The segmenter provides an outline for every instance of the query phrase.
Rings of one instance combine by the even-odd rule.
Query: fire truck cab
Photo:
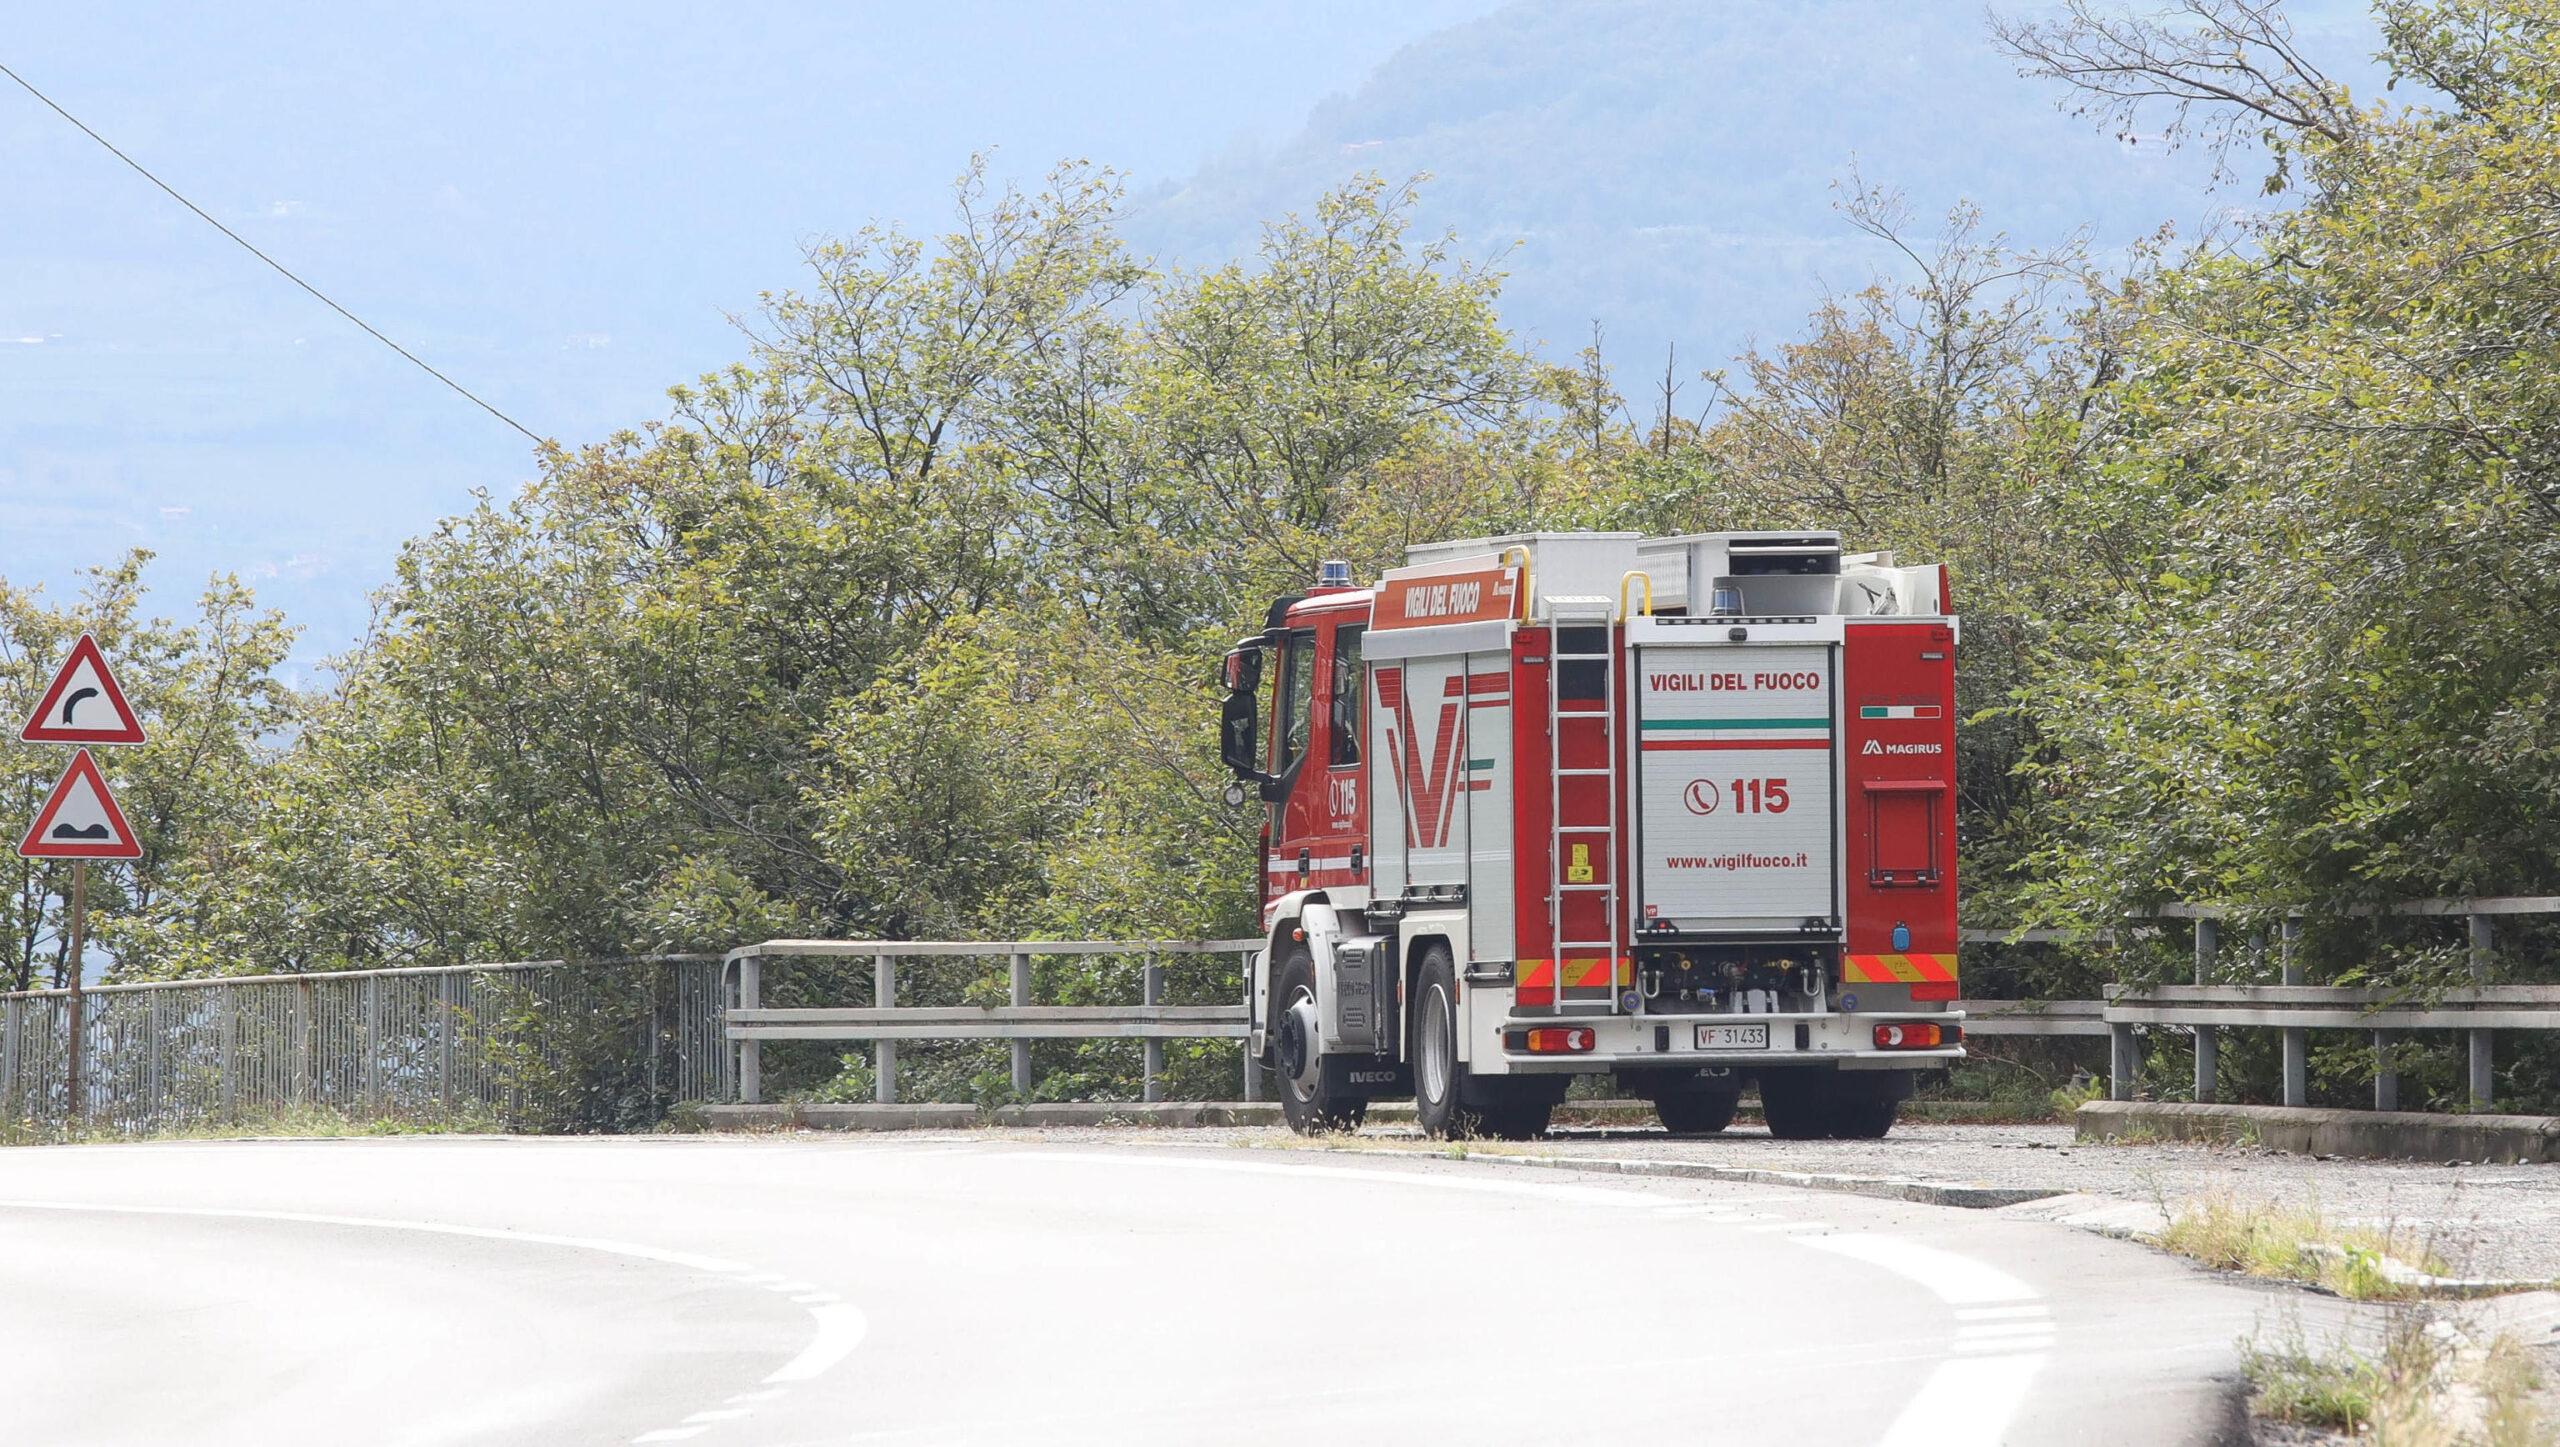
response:
[[[1734,532],[1650,538],[1631,533],[1535,533],[1424,545],[1369,588],[1328,562],[1316,588],[1272,604],[1264,628],[1225,656],[1222,747],[1236,803],[1257,794],[1266,807],[1261,893],[1266,946],[1253,958],[1249,1049],[1276,1077],[1289,1123],[1306,1132],[1354,1128],[1373,1099],[1413,1096],[1424,1130],[1442,1136],[1539,1134],[1575,1075],[1608,1073],[1679,1133],[1722,1130],[1745,1084],[1756,1082],[1771,1132],[1787,1138],[1883,1136],[1918,1071],[1958,1059],[1953,660],[1958,636],[1942,566],[1899,566],[1890,554],[1846,555],[1834,532]]]

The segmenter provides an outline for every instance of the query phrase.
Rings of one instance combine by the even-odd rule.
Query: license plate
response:
[[[1764,1023],[1750,1024],[1701,1024],[1696,1027],[1696,1048],[1702,1050],[1768,1049],[1768,1025]]]

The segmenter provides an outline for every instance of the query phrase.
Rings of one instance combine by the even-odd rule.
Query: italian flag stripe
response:
[[[1936,705],[1910,705],[1880,706],[1870,705],[1860,707],[1859,716],[1863,719],[1934,719],[1941,716],[1941,708]]]
[[[1750,730],[1754,731],[1811,730],[1829,731],[1832,722],[1826,717],[1783,717],[1779,718],[1644,719],[1644,730]]]

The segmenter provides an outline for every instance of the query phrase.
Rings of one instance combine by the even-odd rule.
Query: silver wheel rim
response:
[[[1310,1022],[1302,1021],[1302,1032],[1305,1038],[1302,1073],[1287,1078],[1287,1085],[1294,1099],[1302,1103],[1312,1100],[1321,1068],[1318,1062],[1315,1035],[1312,1028],[1305,1028]],[[1287,1006],[1287,1013],[1295,1014],[1303,1005],[1312,1016],[1313,1000],[1312,991],[1302,988],[1293,992]]]
[[[1447,1100],[1452,1072],[1452,1024],[1447,991],[1436,981],[1428,990],[1425,1016],[1421,1024],[1420,1059],[1424,1096],[1434,1102]]]

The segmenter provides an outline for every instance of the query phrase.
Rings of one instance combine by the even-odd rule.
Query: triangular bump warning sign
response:
[[[122,693],[92,635],[82,633],[20,734],[24,742],[138,744],[146,740],[140,722]]]
[[[30,858],[129,859],[141,857],[139,842],[106,785],[91,754],[85,748],[78,751],[68,770],[52,791],[18,847],[19,855]]]

